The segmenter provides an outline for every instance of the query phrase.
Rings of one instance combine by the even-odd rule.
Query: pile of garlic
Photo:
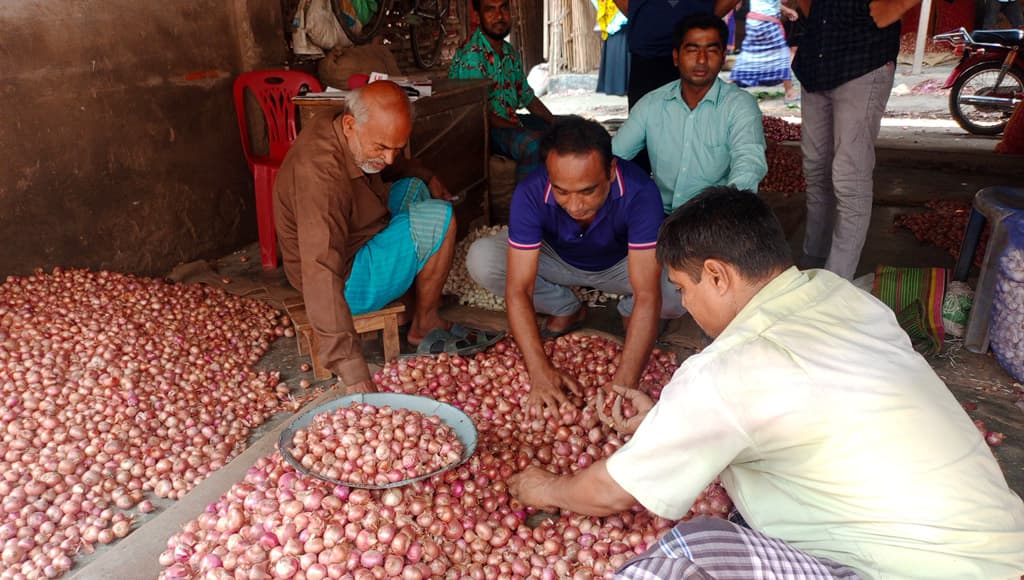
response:
[[[999,262],[1000,269],[995,288],[989,333],[991,347],[999,363],[1018,381],[1024,381],[1024,248],[1011,245],[1007,248]]]
[[[495,295],[481,286],[470,276],[466,267],[466,256],[472,243],[481,238],[493,236],[507,231],[508,225],[485,226],[472,231],[456,245],[451,271],[443,289],[443,294],[457,296],[460,304],[495,311],[504,311],[506,307],[504,297]],[[610,300],[621,298],[617,295],[606,293],[591,288],[573,287],[573,291],[581,301],[589,307],[600,307]]]

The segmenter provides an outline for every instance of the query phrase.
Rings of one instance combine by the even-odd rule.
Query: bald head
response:
[[[396,84],[390,81],[378,81],[351,92],[347,98],[348,111],[355,119],[357,124],[365,124],[374,113],[391,117],[408,118],[411,123],[412,111],[408,96],[404,90]]]
[[[407,95],[401,87],[389,81],[378,81],[352,92],[347,98],[348,110],[342,118],[343,131],[356,162],[365,173],[377,173],[392,163],[407,145],[412,126],[412,109]]]

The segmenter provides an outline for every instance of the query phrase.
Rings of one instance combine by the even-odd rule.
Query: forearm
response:
[[[320,272],[309,276],[303,275],[303,298],[310,323],[315,335],[319,359],[325,367],[340,378],[347,386],[371,379],[369,369],[362,354],[361,342],[355,330],[351,314],[344,298],[344,284],[329,272]],[[304,268],[317,269],[316,265],[304,265]]]
[[[661,297],[659,292],[652,295],[637,296],[635,302],[626,337],[620,365],[613,378],[614,383],[630,388],[637,388],[657,336],[661,307]]]
[[[544,351],[543,346],[536,320],[536,312],[533,306],[532,297],[529,293],[521,291],[511,291],[506,290],[506,303],[510,329],[529,371],[532,375],[551,364]]]
[[[812,3],[812,0],[797,0],[797,4],[800,8],[800,12],[805,16],[809,16]]]
[[[871,4],[871,12],[876,24],[880,28],[885,28],[899,21],[907,11],[920,2],[920,0],[874,0]]]
[[[761,112],[756,104],[751,100],[746,106],[737,109],[730,119],[730,140],[729,156],[730,170],[727,184],[757,193],[759,184],[767,174],[766,145],[763,129]]]
[[[552,506],[580,514],[594,516],[605,516],[622,512],[636,505],[636,500],[611,477],[606,466],[607,460],[603,459],[571,476],[557,478],[548,486],[547,495]]]
[[[488,120],[490,128],[519,128],[519,124],[501,117],[490,111],[488,115]]]
[[[721,18],[727,15],[736,5],[736,0],[716,0],[714,10],[715,15]]]
[[[538,97],[534,97],[527,107],[530,112],[543,120],[548,124],[553,123],[553,115],[543,102]]]

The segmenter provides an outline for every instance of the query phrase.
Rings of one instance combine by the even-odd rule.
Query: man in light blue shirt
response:
[[[637,103],[613,140],[613,151],[616,156],[631,159],[646,146],[650,157],[653,175],[661,193],[665,212],[670,213],[708,186],[729,185],[755,192],[767,169],[761,113],[755,98],[748,93],[717,78],[724,62],[728,29],[722,20],[711,14],[696,14],[683,19],[676,29],[676,47],[673,57],[681,78],[649,93]]]

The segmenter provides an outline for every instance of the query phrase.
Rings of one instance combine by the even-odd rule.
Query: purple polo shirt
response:
[[[564,261],[579,269],[587,271],[600,271],[608,269],[626,257],[628,250],[653,249],[656,245],[659,228],[664,217],[660,192],[653,180],[636,165],[617,157],[616,172],[608,197],[590,225],[585,230],[564,210],[557,204],[545,166],[541,166],[518,184],[512,197],[510,213],[509,243],[512,248],[527,250],[540,249],[542,242],[547,242]]]

